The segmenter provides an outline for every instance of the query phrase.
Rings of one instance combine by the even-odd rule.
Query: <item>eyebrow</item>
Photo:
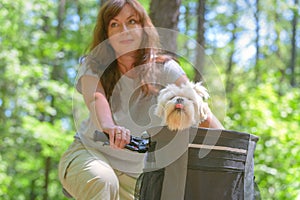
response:
[[[133,14],[131,15],[125,19],[129,19],[133,17],[137,17],[137,15],[135,14]],[[112,20],[119,21],[118,19],[114,18],[112,18]]]

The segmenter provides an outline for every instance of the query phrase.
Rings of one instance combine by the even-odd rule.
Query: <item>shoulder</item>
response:
[[[173,67],[175,68],[179,68],[177,67],[181,68],[179,63],[176,58],[168,54],[160,54],[155,57],[155,63],[159,64],[159,65],[164,67],[166,69],[172,69]]]
[[[79,60],[79,65],[78,74],[79,76],[82,75],[86,74],[91,75],[98,76],[98,73],[96,67],[97,69],[96,65],[97,67],[97,62],[91,58],[87,56],[82,56]]]
[[[167,61],[166,61],[163,66],[164,71],[168,73],[175,74],[181,74],[179,75],[185,74],[185,73],[180,65],[180,64],[177,60],[171,59]]]
[[[173,58],[168,56],[168,57],[161,61],[164,61],[162,62],[158,62],[160,71],[158,79],[157,80],[161,83],[159,84],[165,85],[175,83],[180,77],[185,76],[185,72],[184,71],[181,67],[179,63],[176,59]]]
[[[167,61],[164,63],[165,68],[166,67],[172,68],[175,67],[180,67],[181,68],[180,64],[177,60],[171,59]]]
[[[90,77],[94,79],[95,80],[99,80],[99,76],[97,72],[94,70],[90,60],[86,59],[86,57],[81,57],[79,61],[79,67],[77,71],[77,74],[75,82],[76,84],[76,88],[81,94],[82,92],[82,85],[81,83],[82,77]]]

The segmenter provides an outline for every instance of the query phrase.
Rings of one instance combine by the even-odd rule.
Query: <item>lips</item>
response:
[[[133,42],[135,40],[131,39],[124,39],[126,40],[121,40],[120,43],[123,44],[129,44]]]

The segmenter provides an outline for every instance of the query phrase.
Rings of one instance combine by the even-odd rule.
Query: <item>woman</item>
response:
[[[156,97],[160,88],[170,83],[175,83],[179,85],[189,80],[181,68],[170,56],[162,54],[159,49],[159,37],[147,13],[137,0],[109,0],[99,11],[92,42],[89,48],[89,54],[85,58],[79,71],[77,89],[82,95],[90,113],[90,118],[83,122],[80,129],[76,135],[73,143],[61,158],[59,169],[60,180],[64,188],[76,199],[123,199],[133,199],[134,190],[137,177],[142,172],[144,155],[128,151],[123,148],[130,142],[130,135],[140,136],[143,131],[152,126],[160,125],[160,120],[153,113],[153,106],[156,102]],[[110,146],[104,146],[92,139],[97,129],[109,135]],[[217,119],[212,115],[200,126],[222,128]]]

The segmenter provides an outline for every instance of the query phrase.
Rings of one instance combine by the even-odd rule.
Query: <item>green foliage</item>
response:
[[[300,127],[300,104],[298,103],[300,99],[300,94],[299,90],[295,88],[290,88],[285,94],[279,94],[275,87],[276,83],[264,83],[256,86],[249,84],[248,88],[245,83],[236,87],[236,91],[230,95],[233,105],[227,114],[226,124],[232,129],[248,132],[256,135],[260,137],[256,150],[255,157],[255,168],[256,180],[259,185],[263,199],[296,199],[300,191],[300,185],[299,181],[300,175],[300,159],[299,155],[300,147],[300,139],[298,135]]]
[[[67,1],[60,20],[58,16],[59,1],[15,0],[2,0],[0,4],[0,141],[0,199],[64,199],[58,179],[57,166],[61,155],[71,142],[76,130],[72,113],[74,82],[78,60],[89,42],[98,10],[98,1]],[[249,5],[254,1],[229,1],[226,5],[221,1],[211,0],[206,2],[206,52],[219,67],[219,78],[226,84],[225,80],[230,80],[231,88],[222,101],[228,102],[226,117],[224,123],[225,128],[251,133],[260,137],[255,154],[255,174],[263,199],[295,199],[300,197],[300,139],[298,135],[300,127],[300,88],[292,88],[289,83],[290,75],[289,67],[291,46],[290,41],[292,11],[297,10],[297,6],[292,5],[291,1],[275,0],[260,1],[260,22],[265,28],[261,30],[259,62],[255,63],[247,54],[255,40],[253,18],[255,11],[255,5]],[[196,37],[196,0],[182,1],[179,31],[190,37]],[[178,39],[181,54],[179,60],[191,80],[195,76],[191,63],[196,60],[193,46],[186,41]],[[232,71],[227,70],[231,51],[234,51]],[[150,1],[142,0],[141,3],[149,10]],[[214,86],[214,90],[222,88],[218,81]],[[299,78],[300,70],[298,65],[295,72]],[[299,65],[299,43],[296,63]],[[209,81],[214,81],[214,76],[205,78]],[[240,53],[246,48],[246,54]],[[216,67],[208,64],[207,68]],[[236,41],[244,40],[243,44]]]
[[[194,66],[185,59],[181,57],[178,60],[180,64],[180,65],[183,69],[187,75],[190,80],[193,80],[195,75]]]
[[[0,148],[1,155],[0,160],[0,199],[40,199],[44,198],[57,199],[62,199],[61,190],[57,175],[57,165],[61,154],[71,141],[74,131],[72,116],[72,77],[68,77],[66,72],[68,68],[75,68],[71,65],[72,60],[67,57],[69,51],[71,57],[79,53],[67,48],[63,49],[66,45],[55,37],[55,27],[51,23],[47,24],[47,20],[54,21],[55,17],[56,5],[48,1],[26,2],[18,1],[1,1],[0,6],[0,20],[3,25],[0,29],[0,76],[1,80],[0,85],[0,121],[1,139]],[[64,62],[57,57],[58,53],[64,54]],[[65,61],[69,61],[69,66],[63,65]],[[58,71],[56,66],[61,66]]]

